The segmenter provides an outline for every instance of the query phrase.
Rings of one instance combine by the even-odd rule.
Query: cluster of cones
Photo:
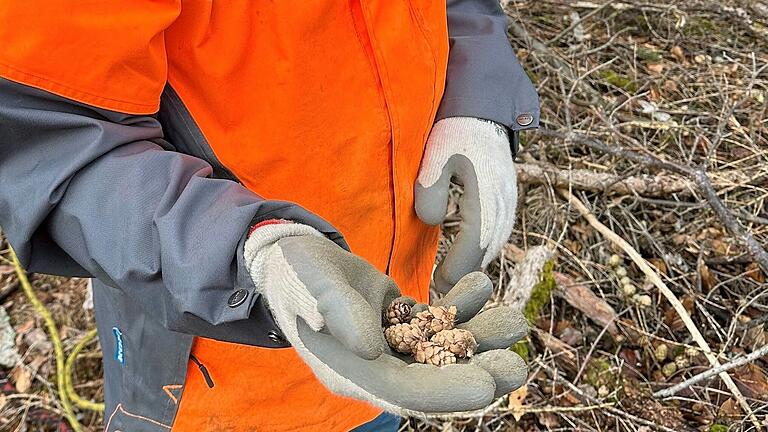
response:
[[[456,306],[429,306],[425,309],[412,315],[411,305],[396,300],[388,307],[384,319],[385,327],[384,334],[389,345],[398,352],[412,355],[417,362],[438,366],[456,363],[457,358],[467,358],[473,355],[477,347],[477,343],[470,331],[455,327]]]

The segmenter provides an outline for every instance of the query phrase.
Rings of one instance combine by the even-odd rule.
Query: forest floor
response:
[[[533,328],[528,339],[514,347],[531,365],[527,385],[481,412],[457,418],[410,419],[402,425],[402,431],[692,431],[767,430],[768,422],[768,287],[766,283],[768,232],[768,103],[768,2],[762,0],[629,2],[528,0],[503,2],[510,18],[510,39],[541,96],[542,130],[524,134],[518,161],[520,197],[516,230],[504,252],[487,270],[497,286],[492,304],[512,304],[523,308]],[[22,359],[14,368],[0,368],[0,431],[68,431],[57,393],[53,347],[41,318],[19,288],[6,245],[0,237],[0,300],[16,333],[14,344]],[[66,354],[94,326],[92,311],[85,306],[87,280],[35,275],[29,275],[37,294],[56,320]],[[74,388],[84,399],[103,400],[99,345],[94,341],[79,355],[73,375]],[[79,419],[87,431],[100,431],[101,414],[77,409]],[[443,250],[456,233],[456,203],[444,231]],[[723,375],[699,376],[722,364]],[[681,390],[672,386],[689,381]]]

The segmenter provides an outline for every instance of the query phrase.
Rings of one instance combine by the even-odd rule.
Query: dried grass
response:
[[[529,248],[543,244],[557,253],[556,276],[562,291],[574,286],[592,291],[585,304],[558,290],[540,311],[527,346],[531,373],[526,390],[475,416],[450,420],[408,420],[402,431],[545,431],[750,430],[753,426],[718,377],[709,377],[667,399],[653,398],[653,394],[711,368],[680,318],[623,252],[593,228],[555,190],[566,186],[602,222],[653,264],[723,364],[768,344],[768,288],[760,263],[691,181],[678,173],[637,163],[555,135],[527,132],[519,162],[545,167],[546,178],[529,179],[521,188],[518,224],[509,249],[487,269],[495,281],[498,302],[515,290],[508,277]],[[504,2],[510,17],[510,35],[541,96],[543,128],[569,138],[577,133],[611,146],[688,167],[702,168],[740,227],[760,245],[768,245],[768,216],[764,204],[768,191],[768,4],[764,0],[627,2],[530,0]],[[3,300],[19,332],[25,372],[0,371],[0,430],[54,430],[61,425],[49,354],[25,342],[25,335],[42,324],[18,291]],[[33,276],[33,283],[59,323],[67,352],[93,324],[92,312],[81,309],[86,284],[83,280]],[[746,402],[761,422],[768,413],[768,382],[765,356],[729,371]],[[86,398],[102,400],[100,353],[97,344],[90,345],[78,363],[75,388]],[[617,253],[636,292],[629,296],[609,257]],[[443,251],[457,231],[455,205],[441,247]],[[100,430],[100,416],[85,412],[81,421],[93,431]],[[15,283],[0,260],[0,291]],[[32,380],[25,392],[15,389],[18,373]],[[583,313],[590,303],[616,317]],[[610,185],[606,181],[630,178],[639,181]],[[638,296],[649,296],[651,305],[644,307]],[[0,243],[0,257],[6,256],[4,243]],[[579,177],[569,182],[570,169]]]
[[[718,376],[709,377],[667,399],[655,399],[652,394],[711,368],[675,310],[618,247],[594,229],[556,190],[565,186],[602,222],[650,261],[681,303],[722,364],[760,348],[768,341],[765,329],[768,287],[758,259],[713,210],[704,194],[685,176],[660,166],[650,166],[596,149],[568,137],[586,136],[610,147],[707,173],[717,197],[725,204],[741,228],[760,245],[768,244],[768,217],[764,205],[768,183],[768,31],[766,2],[663,1],[659,2],[509,1],[510,35],[521,59],[540,92],[544,131],[528,133],[519,162],[526,164],[517,229],[510,242],[524,250],[545,244],[558,252],[557,273],[594,294],[592,314],[573,296],[553,295],[550,305],[542,310],[528,346],[531,374],[525,399],[505,401],[483,416],[444,422],[412,421],[401,430],[485,431],[604,430],[750,430],[755,428]],[[731,377],[760,422],[766,419],[768,381],[765,356],[744,369],[731,369]],[[521,258],[508,253],[490,266],[501,298],[517,288],[508,284],[508,273]],[[616,253],[637,293],[628,296],[609,259]],[[614,310],[619,333],[608,332],[605,317],[597,310]],[[456,231],[453,226],[446,230],[445,248]],[[643,307],[637,296],[649,296],[651,305]],[[530,178],[530,173],[544,173],[545,178]]]

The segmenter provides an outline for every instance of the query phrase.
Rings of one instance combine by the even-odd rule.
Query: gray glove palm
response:
[[[485,275],[476,272],[463,279],[443,301],[457,306],[459,326],[472,331],[478,342],[478,353],[468,363],[438,367],[412,363],[388,348],[381,328],[383,311],[392,300],[400,296],[399,290],[391,279],[360,258],[344,250],[307,226],[295,225],[288,228],[262,228],[293,230],[293,233],[266,244],[258,239],[246,242],[246,263],[258,288],[266,300],[287,339],[326,387],[339,394],[367,401],[386,410],[403,415],[474,410],[487,406],[496,398],[523,384],[526,376],[525,363],[507,348],[526,334],[527,328],[520,314],[508,308],[497,308],[477,313],[490,296],[491,284]]]
[[[467,117],[456,117],[439,120],[434,126],[428,140],[415,187],[415,209],[422,222],[435,225],[441,223],[445,217],[449,194],[449,185],[454,180],[464,186],[464,193],[459,204],[461,220],[459,232],[449,252],[433,274],[436,289],[444,293],[458,281],[462,276],[486,266],[499,252],[508,239],[513,229],[517,199],[517,180],[508,137],[504,127],[489,121]]]

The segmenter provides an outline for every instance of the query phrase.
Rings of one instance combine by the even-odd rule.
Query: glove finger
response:
[[[461,219],[460,230],[445,258],[438,266],[434,274],[435,288],[442,293],[446,293],[465,275],[474,271],[480,270],[485,251],[481,246],[481,234],[482,220],[478,181],[474,170],[470,161],[463,156],[456,155],[451,157],[450,161],[455,167],[456,177],[464,185],[464,191],[460,203],[460,213]],[[494,208],[485,208],[481,210],[496,213]]]
[[[351,287],[342,283],[338,283],[316,294],[318,311],[324,316],[327,330],[352,352],[366,359],[373,359],[381,355],[383,336],[381,329],[381,311],[374,310],[361,294]]]
[[[475,338],[478,344],[477,352],[499,349],[505,349],[510,347],[516,342],[526,336],[528,330],[528,326],[526,320],[520,312],[513,308],[504,306],[494,308],[485,310],[466,322],[458,325],[457,327],[470,331]]]
[[[411,315],[414,316],[418,313],[423,311],[428,310],[429,305],[428,305],[424,303],[417,303],[412,307],[411,311]]]
[[[507,218],[508,216],[504,193],[499,189],[494,198],[496,205],[496,213],[494,217],[493,231],[490,240],[483,257],[481,267],[485,268],[493,259],[497,257],[509,234],[506,230],[507,228]]]
[[[316,309],[325,321],[325,328],[356,354],[369,359],[378,357],[382,351],[383,336],[381,331],[382,305],[387,299],[394,299],[401,294],[392,280],[379,272],[368,263],[347,252],[341,252],[338,246],[324,238],[318,237],[306,238],[290,237],[280,240],[280,247],[291,268],[309,293],[316,300]],[[324,262],[325,257],[334,257],[335,262]]]
[[[438,225],[443,221],[446,215],[448,202],[450,181],[453,174],[451,167],[447,164],[444,168],[439,179],[433,184],[426,187],[422,185],[418,180],[415,184],[414,193],[414,207],[418,217],[425,223],[431,225]]]
[[[516,210],[517,196],[517,185],[514,178],[510,181],[503,181],[496,197],[498,213],[495,220],[494,231],[491,241],[484,256],[482,265],[484,269],[499,253],[502,248],[507,242],[514,227]]]
[[[471,233],[463,229],[457,236],[447,255],[437,267],[434,273],[433,277],[437,291],[445,294],[464,276],[472,272],[480,270],[484,252],[479,246],[479,233]]]
[[[388,409],[394,408],[420,412],[450,412],[474,410],[484,407],[492,402],[495,389],[495,382],[492,376],[481,367],[469,364],[453,365],[438,367],[419,364],[408,365],[401,360],[385,354],[374,360],[366,360],[351,353],[331,335],[315,332],[301,320],[297,320],[299,337],[308,351],[335,373],[330,375],[315,370],[317,376],[331,390],[346,395],[363,399]]]
[[[476,315],[489,299],[493,291],[493,285],[488,276],[481,272],[472,272],[461,278],[453,288],[442,298],[435,302],[435,306],[449,306],[454,305],[457,309],[456,321],[460,323],[467,321]]]
[[[494,379],[496,384],[496,388],[494,396],[496,398],[503,396],[522,386],[526,381],[528,372],[526,363],[519,355],[507,349],[497,349],[476,354],[470,359],[469,363],[480,367],[487,371]]]

